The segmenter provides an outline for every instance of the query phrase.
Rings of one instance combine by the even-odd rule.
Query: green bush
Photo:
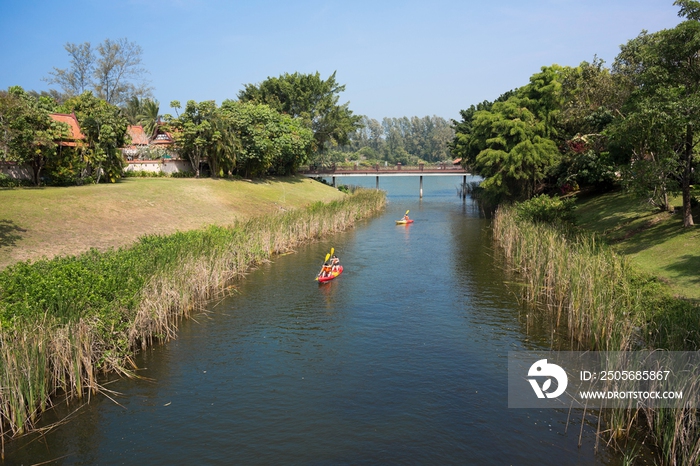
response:
[[[182,171],[178,172],[173,172],[170,176],[174,178],[193,178],[195,177],[195,173],[191,171]]]
[[[147,177],[145,178],[154,177],[168,177],[168,174],[160,171],[156,172],[143,170],[136,170],[132,171],[126,171],[123,173],[123,177]]]
[[[569,223],[573,224],[575,219],[574,217],[575,201],[574,197],[568,198],[553,197],[543,194],[525,201],[515,204],[516,217],[521,220],[528,220],[537,223],[546,223],[550,224],[557,223],[562,224]]]
[[[11,188],[23,186],[31,186],[32,182],[28,180],[19,179],[15,179],[5,174],[0,172],[0,188]]]

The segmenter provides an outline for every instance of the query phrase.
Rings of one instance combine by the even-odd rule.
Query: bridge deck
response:
[[[332,170],[300,171],[299,174],[309,177],[364,176],[444,176],[467,175],[472,175],[468,170],[451,168],[443,169],[426,169],[422,170],[416,169],[407,169],[403,168],[399,170],[395,169],[388,170],[384,169],[380,170],[372,169],[345,170],[341,169]]]

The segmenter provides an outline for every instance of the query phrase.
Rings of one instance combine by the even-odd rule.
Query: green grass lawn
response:
[[[18,261],[80,253],[94,247],[100,250],[126,245],[147,234],[165,234],[200,228],[210,224],[227,225],[241,219],[301,207],[317,201],[326,202],[342,198],[344,194],[335,189],[305,177],[285,177],[251,181],[244,180],[163,178],[126,178],[121,183],[66,187],[0,189],[0,269]]]
[[[683,228],[680,198],[673,199],[672,205],[676,207],[675,213],[660,212],[651,205],[622,192],[615,192],[598,196],[579,199],[577,214],[579,226],[597,233],[622,254],[626,255],[641,270],[655,276],[668,285],[673,294],[694,299],[700,299],[700,226],[689,228]],[[700,209],[695,208],[693,212],[695,224],[700,224]]]

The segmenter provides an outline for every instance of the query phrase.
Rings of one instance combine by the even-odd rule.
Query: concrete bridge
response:
[[[435,165],[426,167],[423,163],[418,166],[402,166],[398,164],[395,166],[383,167],[378,164],[373,167],[364,167],[356,166],[352,168],[343,168],[332,166],[328,168],[307,169],[298,171],[301,175],[314,178],[319,177],[330,177],[332,180],[332,185],[336,187],[336,177],[359,176],[372,176],[376,177],[376,189],[379,189],[379,178],[389,176],[408,176],[419,177],[419,194],[422,199],[423,195],[423,176],[448,176],[463,175],[463,183],[466,183],[466,179],[471,173],[459,165],[452,165],[443,163]]]

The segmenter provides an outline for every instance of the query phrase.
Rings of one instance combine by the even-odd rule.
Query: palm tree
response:
[[[218,177],[221,171],[225,177],[229,173],[235,169],[237,153],[241,151],[241,142],[225,116],[219,114],[211,121],[214,127],[219,136],[212,147],[212,151],[209,155],[209,162],[213,177]]]
[[[145,133],[148,135],[149,139],[155,138],[160,119],[159,108],[159,103],[157,100],[143,99],[141,107],[141,112],[137,115],[138,124],[142,125]]]
[[[142,106],[142,102],[135,94],[127,101],[126,106],[122,107],[121,108],[122,113],[129,123],[131,125],[135,125],[139,124],[139,116],[143,111]]]

